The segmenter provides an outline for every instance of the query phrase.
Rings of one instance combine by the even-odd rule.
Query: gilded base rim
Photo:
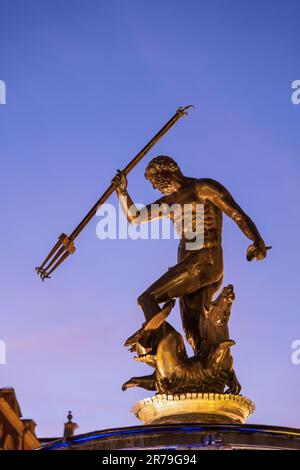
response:
[[[137,418],[144,422],[145,425],[154,424],[204,423],[215,424],[243,424],[255,410],[255,406],[253,402],[246,397],[239,395],[208,393],[187,393],[178,395],[162,395],[158,394],[150,398],[146,398],[137,402],[131,410]]]

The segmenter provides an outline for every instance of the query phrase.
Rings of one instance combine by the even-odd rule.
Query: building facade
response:
[[[33,450],[40,446],[40,443],[35,434],[36,423],[31,419],[23,419],[20,407],[13,388],[2,388],[0,391],[0,450]]]
[[[224,425],[178,424],[170,424],[166,425],[147,425],[103,430],[75,436],[68,440],[59,439],[42,447],[41,450],[129,450],[135,449],[142,450],[226,450],[300,450],[300,430],[274,426],[252,425],[240,425],[228,424]]]

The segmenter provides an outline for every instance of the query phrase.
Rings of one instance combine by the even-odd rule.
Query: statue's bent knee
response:
[[[137,300],[138,305],[142,306],[143,305],[144,305],[146,301],[153,298],[151,294],[148,292],[146,291],[140,295]]]

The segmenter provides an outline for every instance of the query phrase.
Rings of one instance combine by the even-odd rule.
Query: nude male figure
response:
[[[187,249],[187,243],[191,243],[190,235],[191,227],[182,227],[181,238],[178,250],[178,263],[170,268],[143,293],[138,297],[138,304],[142,307],[147,323],[161,311],[159,304],[179,298],[183,326],[187,340],[193,348],[195,354],[199,353],[201,346],[201,340],[199,330],[199,321],[204,308],[209,305],[214,295],[222,284],[223,270],[222,237],[222,216],[223,212],[235,221],[241,230],[253,243],[248,247],[247,254],[248,260],[254,259],[261,260],[266,257],[267,248],[255,224],[238,205],[227,190],[219,183],[211,179],[198,179],[184,176],[176,162],[172,158],[165,156],[158,156],[149,163],[146,169],[145,176],[155,188],[159,190],[163,195],[155,204],[171,206],[175,203],[184,209],[184,204],[192,204],[192,224],[197,237],[197,226],[196,222],[197,204],[203,204],[204,208],[203,235],[203,242],[199,249]],[[121,206],[130,223],[137,223],[150,222],[154,218],[168,217],[176,224],[176,215],[163,209],[158,215],[152,210],[150,204],[139,210],[135,207],[127,191],[127,182],[126,177],[119,169],[113,180]]]

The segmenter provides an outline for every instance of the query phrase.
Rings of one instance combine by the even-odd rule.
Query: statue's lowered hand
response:
[[[246,255],[248,261],[252,261],[254,259],[261,260],[265,258],[268,250],[272,248],[271,246],[266,246],[263,240],[259,239],[260,240],[256,241],[248,247]]]

